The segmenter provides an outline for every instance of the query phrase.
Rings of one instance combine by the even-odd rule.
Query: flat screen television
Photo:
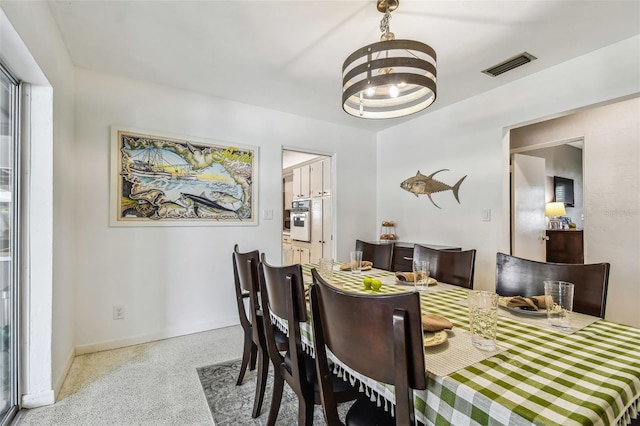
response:
[[[556,202],[564,202],[566,207],[574,207],[574,180],[557,176],[554,176],[554,196]]]

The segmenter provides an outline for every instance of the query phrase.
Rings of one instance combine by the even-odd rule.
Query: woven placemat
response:
[[[438,376],[446,376],[488,358],[489,358],[508,349],[499,345],[494,351],[481,350],[473,346],[470,334],[464,330],[458,329],[448,330],[448,340],[441,345],[425,348],[425,362],[427,371]]]
[[[545,329],[563,333],[569,335],[574,333],[584,328],[601,319],[601,318],[575,312],[571,312],[571,328],[566,330],[550,325],[547,319],[546,315],[542,315],[536,316],[528,314],[519,314],[509,310],[499,307],[498,312],[499,316]],[[467,306],[467,299],[454,302],[463,306]]]

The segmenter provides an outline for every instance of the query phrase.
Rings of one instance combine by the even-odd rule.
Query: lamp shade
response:
[[[566,213],[565,206],[563,202],[550,202],[545,205],[545,215],[549,217],[563,216],[567,214]]]
[[[394,118],[408,115],[425,109],[436,100],[436,53],[430,46],[416,41],[408,40],[387,40],[366,46],[356,51],[347,58],[343,65],[343,94],[342,98],[344,111],[356,117],[375,119]]]
[[[344,62],[342,70],[342,104],[344,111],[353,116],[368,119],[383,119],[401,117],[421,111],[433,103],[436,98],[436,52],[428,45],[414,40],[396,40],[394,34],[389,31],[390,12],[398,8],[399,0],[377,0],[377,10],[384,13],[380,26],[382,33],[379,42],[367,45],[353,52]]]

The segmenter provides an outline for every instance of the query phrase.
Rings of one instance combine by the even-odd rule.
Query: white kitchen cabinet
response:
[[[310,252],[309,248],[300,246],[293,243],[292,248],[292,264],[300,263],[301,264],[310,263]]]
[[[283,234],[282,243],[282,265],[289,265],[293,264],[293,253],[292,240],[289,234]]]
[[[322,188],[323,196],[331,196],[331,160],[332,159],[328,158],[322,161]]]
[[[332,201],[331,197],[324,197],[323,200],[322,229],[322,258],[334,258],[333,253],[332,246],[333,248],[332,239],[333,241],[332,234],[333,230],[332,225]]]
[[[293,199],[301,199],[310,198],[310,165],[305,165],[293,169]]]
[[[329,157],[327,159],[310,164],[310,187],[311,197],[321,197],[331,195],[331,161]]]
[[[312,197],[323,197],[323,162],[321,161],[310,164],[310,192]]]
[[[283,197],[284,209],[287,210],[291,209],[294,194],[293,189],[293,175],[288,175],[283,178]]]
[[[323,257],[323,200],[322,198],[316,198],[311,200],[311,251],[310,255],[312,263],[318,263],[319,259]]]
[[[312,199],[311,214],[311,254],[310,252],[311,263],[317,263],[320,258],[333,258],[332,247],[332,234],[331,211],[331,197]]]

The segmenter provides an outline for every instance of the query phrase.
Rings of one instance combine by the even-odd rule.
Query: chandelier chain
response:
[[[380,23],[380,30],[383,34],[383,36],[387,36],[389,34],[389,30],[390,26],[389,24],[391,17],[388,4],[387,4],[385,13]]]

